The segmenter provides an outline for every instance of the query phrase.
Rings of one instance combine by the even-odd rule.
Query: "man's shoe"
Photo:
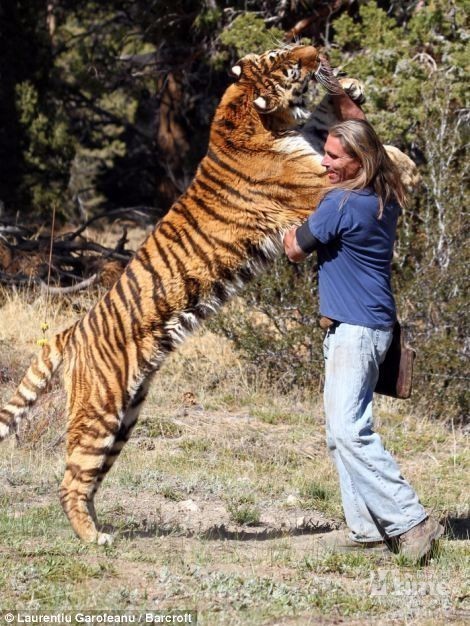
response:
[[[348,530],[338,530],[337,531],[333,531],[322,537],[320,545],[325,548],[335,551],[345,552],[358,551],[378,553],[386,553],[390,551],[385,542],[381,540],[375,541],[366,541],[362,542],[356,541],[350,537]]]
[[[398,537],[398,545],[399,553],[403,555],[412,562],[419,562],[426,557],[430,556],[434,549],[437,541],[444,531],[444,527],[436,520],[429,517],[423,521]]]

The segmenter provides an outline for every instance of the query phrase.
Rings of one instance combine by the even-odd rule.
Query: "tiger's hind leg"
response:
[[[150,378],[144,383],[143,383],[129,403],[124,415],[113,445],[110,449],[106,456],[105,461],[96,480],[88,503],[88,507],[90,514],[96,525],[98,524],[94,503],[94,498],[103,480],[113,465],[125,445],[129,439],[136,424],[147,395],[148,389],[150,382]]]
[[[92,499],[98,478],[106,461],[108,452],[113,448],[119,429],[119,420],[117,416],[110,414],[98,415],[90,408],[85,405],[80,413],[73,417],[68,433],[67,446],[66,467],[63,480],[60,488],[60,500],[63,508],[77,536],[84,542],[96,542],[100,544],[109,543],[112,539],[107,535],[98,532]]]
[[[112,543],[112,536],[98,531],[94,502],[95,495],[104,477],[111,468],[131,434],[146,396],[149,379],[137,391],[120,418],[110,414],[99,416],[91,409],[82,408],[81,414],[72,419],[68,433],[66,468],[60,491],[61,504],[75,532],[82,541],[103,544]],[[89,417],[94,414],[94,419]]]

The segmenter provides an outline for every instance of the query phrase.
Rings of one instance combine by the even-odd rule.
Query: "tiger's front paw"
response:
[[[356,104],[361,105],[366,101],[365,93],[365,85],[360,81],[356,79],[348,77],[340,77],[338,79],[341,86],[348,95]]]

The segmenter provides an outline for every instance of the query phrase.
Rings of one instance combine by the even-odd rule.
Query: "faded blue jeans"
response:
[[[397,536],[412,528],[426,518],[427,514],[414,491],[401,475],[398,465],[390,454],[385,450],[378,434],[373,431],[372,403],[373,393],[378,376],[379,365],[383,360],[392,338],[392,330],[379,330],[342,323],[328,330],[324,342],[325,374],[324,403],[326,419],[327,443],[338,472],[345,519],[354,540],[364,542]]]

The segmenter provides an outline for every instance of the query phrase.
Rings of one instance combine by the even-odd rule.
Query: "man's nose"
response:
[[[325,167],[327,167],[329,163],[328,160],[328,156],[326,155],[324,155],[321,161],[321,165]]]

